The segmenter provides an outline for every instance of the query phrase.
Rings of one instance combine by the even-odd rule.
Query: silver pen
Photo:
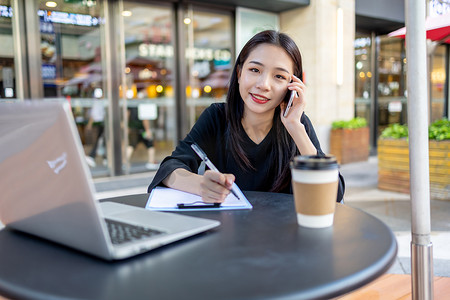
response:
[[[191,147],[197,154],[201,159],[201,160],[205,162],[205,163],[211,170],[215,171],[220,172],[209,159],[204,151],[195,143],[191,144]],[[238,195],[238,189],[237,185],[233,182],[232,186],[231,191],[236,198],[239,199],[240,199]]]

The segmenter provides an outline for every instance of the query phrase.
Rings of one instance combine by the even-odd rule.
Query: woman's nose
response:
[[[257,88],[261,89],[262,90],[266,90],[270,89],[270,77],[268,75],[262,74],[261,74],[258,79],[257,84]]]

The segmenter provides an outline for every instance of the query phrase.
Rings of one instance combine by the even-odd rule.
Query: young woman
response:
[[[223,202],[230,191],[234,181],[242,190],[292,193],[291,178],[289,163],[297,155],[324,155],[310,120],[304,113],[306,103],[305,94],[306,87],[302,81],[302,64],[300,51],[293,40],[285,34],[269,30],[258,33],[250,39],[240,52],[232,72],[226,103],[215,103],[204,111],[185,139],[181,141],[172,154],[163,161],[149,188],[149,192],[156,186],[161,184],[173,188],[200,195],[204,202]],[[201,161],[190,145],[196,142],[220,172],[208,170],[202,175],[197,174]],[[297,94],[287,116],[282,115],[292,90]],[[340,180],[337,201],[341,201],[344,193],[344,182],[341,175]]]

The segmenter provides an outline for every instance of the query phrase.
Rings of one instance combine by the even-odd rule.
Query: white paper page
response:
[[[201,199],[201,197],[197,195],[181,191],[174,189],[162,187],[157,187],[153,189],[149,197],[146,207],[147,209],[160,210],[179,210],[177,206],[178,203],[197,205],[201,206],[205,204]],[[239,199],[237,199],[234,195],[230,193],[220,207],[214,208],[207,208],[210,209],[218,210],[223,209],[248,209],[253,208],[241,191],[239,189],[238,193]],[[205,208],[201,208],[199,209],[205,210]]]

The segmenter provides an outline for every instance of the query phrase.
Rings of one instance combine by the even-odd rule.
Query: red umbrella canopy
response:
[[[450,44],[450,13],[445,15],[441,15],[436,17],[428,17],[425,22],[426,32],[426,38],[432,40]],[[388,34],[391,37],[395,37],[404,38],[406,33],[406,27],[404,27],[399,29]]]

